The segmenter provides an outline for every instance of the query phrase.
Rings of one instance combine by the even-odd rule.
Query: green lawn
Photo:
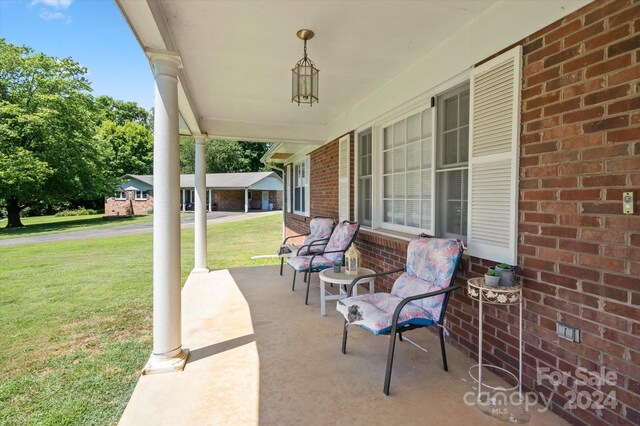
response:
[[[0,425],[44,424],[113,424],[118,420],[134,387],[139,373],[151,351],[152,261],[152,233],[126,236],[6,247],[1,249],[0,276]],[[275,264],[278,258],[251,260],[250,256],[275,253],[281,239],[281,215],[273,215],[243,221],[212,225],[208,227],[210,268]],[[182,229],[182,275],[184,281],[193,265],[193,228]]]
[[[36,235],[56,233],[89,229],[96,228],[101,228],[129,224],[149,222],[153,221],[153,215],[139,215],[131,217],[105,220],[102,215],[86,215],[84,216],[70,216],[66,217],[44,216],[22,218],[23,228],[6,228],[7,219],[0,221],[0,239],[14,238],[18,237]]]

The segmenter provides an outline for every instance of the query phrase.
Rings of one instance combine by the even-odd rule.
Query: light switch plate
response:
[[[628,215],[634,214],[634,196],[633,192],[624,192],[623,195],[623,214],[630,214]]]

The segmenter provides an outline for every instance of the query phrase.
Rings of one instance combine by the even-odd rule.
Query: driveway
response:
[[[95,238],[135,234],[150,232],[153,230],[153,222],[147,222],[136,224],[124,225],[77,231],[20,237],[0,240],[0,247],[27,244],[52,242],[53,241],[65,241]],[[242,212],[211,212],[207,214],[207,223],[209,224],[236,221],[283,213],[280,211],[259,211],[246,213]],[[181,228],[194,226],[194,215],[189,215],[181,218]]]

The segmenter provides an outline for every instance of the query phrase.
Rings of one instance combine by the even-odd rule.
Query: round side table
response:
[[[340,272],[334,272],[333,269],[326,269],[321,271],[319,275],[320,279],[321,313],[322,317],[326,315],[325,310],[325,305],[327,300],[338,300],[347,297],[347,291],[346,286],[351,284],[352,281],[360,276],[365,275],[375,274],[375,271],[365,268],[359,268],[357,275],[349,275],[344,272],[344,268],[342,268]],[[360,280],[354,289],[354,295],[357,295],[358,285],[365,284],[369,284],[369,292],[374,293],[374,278],[372,277]],[[337,284],[339,285],[339,290],[338,294],[331,293],[326,290],[326,283]]]

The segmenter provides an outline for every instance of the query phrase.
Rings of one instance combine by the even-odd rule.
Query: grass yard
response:
[[[0,221],[0,240],[25,236],[48,234],[97,228],[103,228],[121,225],[149,222],[153,221],[153,215],[139,215],[127,218],[112,219],[108,220],[104,219],[102,215],[85,215],[83,216],[69,216],[65,217],[45,216],[30,217],[22,218],[21,221],[25,226],[21,228],[6,228],[7,219]]]
[[[125,407],[141,369],[151,353],[152,275],[152,233],[127,236],[25,245],[2,248],[0,268],[0,425],[47,424],[115,424]],[[281,215],[272,215],[241,221],[208,226],[209,266],[213,269],[240,266],[254,266],[278,263],[278,258],[251,260],[250,256],[275,253],[281,240]],[[184,283],[193,265],[193,228],[182,229],[182,275]]]

